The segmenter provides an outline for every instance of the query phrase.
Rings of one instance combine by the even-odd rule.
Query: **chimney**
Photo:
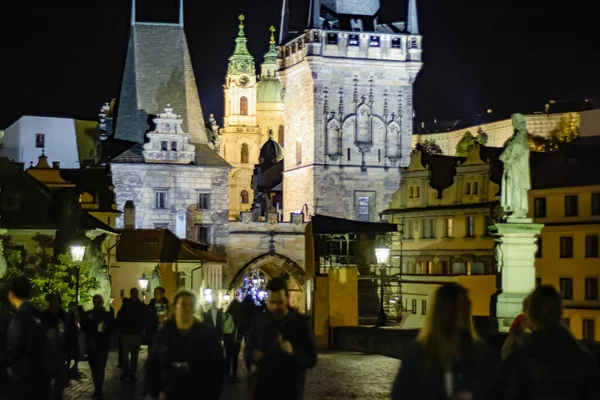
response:
[[[53,162],[52,165],[53,169],[60,169],[60,162]]]
[[[125,203],[124,210],[124,229],[128,230],[132,230],[136,229],[135,207],[134,202],[130,200]]]

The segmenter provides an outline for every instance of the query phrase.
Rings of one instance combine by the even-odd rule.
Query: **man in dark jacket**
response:
[[[246,351],[258,368],[258,373],[255,390],[255,398],[280,398],[285,393],[284,398],[292,400],[303,400],[306,371],[317,363],[317,352],[311,328],[307,318],[289,306],[289,293],[286,281],[281,278],[275,278],[268,283],[267,288],[269,295],[266,303],[267,309],[264,313],[257,316],[249,335]]]
[[[193,292],[183,291],[175,295],[173,302],[174,318],[168,321],[156,334],[145,368],[145,379],[148,385],[149,395],[160,400],[168,399],[172,400],[195,399],[217,400],[221,394],[225,369],[222,349],[215,331],[203,324],[195,320],[194,315],[196,304],[196,298]]]
[[[148,313],[147,306],[143,303],[139,297],[139,293],[137,288],[130,289],[130,297],[128,301],[123,303],[122,307],[118,314],[117,320],[121,334],[121,340],[123,363],[123,372],[121,376],[121,381],[129,378],[132,382],[137,380],[136,374],[137,370],[140,347],[142,343],[143,333],[148,320]]]
[[[529,298],[527,314],[533,332],[522,347],[516,349],[507,359],[503,368],[499,399],[503,400],[524,399],[530,400],[539,399],[584,400],[600,399],[599,370],[593,357],[572,335],[562,324],[562,303],[559,293],[551,286],[542,285],[536,288]]]
[[[104,298],[100,295],[94,295],[93,300],[94,308],[86,312],[82,319],[82,329],[86,334],[86,344],[88,356],[88,361],[92,375],[94,389],[93,399],[103,399],[103,387],[106,367],[110,346],[110,341],[111,335],[114,329],[114,322],[113,315],[104,308]]]
[[[61,400],[63,397],[63,392],[68,383],[66,363],[67,356],[66,349],[66,323],[67,321],[66,314],[62,309],[62,298],[58,295],[48,295],[49,308],[40,314],[46,331],[46,363],[51,380],[52,386],[52,398],[55,400]]]
[[[11,321],[8,330],[6,347],[2,355],[3,364],[7,366],[7,372],[13,383],[13,390],[12,399],[27,400],[34,400],[46,398],[49,393],[49,386],[45,369],[45,330],[38,311],[28,301],[31,294],[31,286],[27,278],[15,278],[10,285],[8,293],[8,299],[12,306],[16,308],[16,312]]]
[[[149,353],[154,336],[161,326],[167,321],[169,314],[169,302],[165,295],[165,289],[162,287],[156,287],[154,290],[154,297],[150,301],[148,305],[149,311],[148,329],[147,330],[146,341],[149,346]]]

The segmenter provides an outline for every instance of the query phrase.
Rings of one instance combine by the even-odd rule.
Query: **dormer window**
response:
[[[391,47],[394,48],[401,49],[402,45],[401,44],[401,38],[397,37],[393,37],[391,41]]]
[[[420,198],[420,187],[417,185],[412,185],[414,186],[409,186],[409,198],[411,199],[415,199]]]

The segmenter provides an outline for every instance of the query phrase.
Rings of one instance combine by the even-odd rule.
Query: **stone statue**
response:
[[[525,119],[522,114],[512,114],[512,121],[515,132],[513,136],[509,140],[500,158],[504,165],[502,183],[501,204],[504,212],[509,214],[508,221],[513,220],[526,219],[528,210],[528,199],[527,194],[531,187],[530,176],[530,152]]]
[[[150,290],[152,290],[152,292],[155,288],[163,286],[162,285],[162,278],[159,269],[158,265],[153,272],[151,277],[150,284]]]
[[[98,291],[102,296],[104,300],[104,305],[105,309],[108,309],[110,305],[111,293],[111,282],[109,277],[107,273],[107,269],[104,267],[100,269],[100,270],[95,277],[99,285]]]

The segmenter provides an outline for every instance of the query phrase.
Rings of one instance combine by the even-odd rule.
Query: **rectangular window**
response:
[[[351,46],[359,46],[359,36],[355,34],[351,34],[350,36],[349,34],[348,45]]]
[[[470,182],[466,182],[465,185],[465,195],[469,195],[471,190],[471,184]]]
[[[422,315],[426,315],[427,313],[427,302],[426,300],[422,300]]]
[[[351,149],[349,148],[347,148],[347,161],[351,161]]]
[[[412,312],[413,314],[417,314],[417,301],[416,299],[412,299]]]
[[[358,197],[358,207],[357,220],[360,221],[370,221],[370,198],[368,197]]]
[[[591,211],[592,215],[600,215],[600,193],[593,193],[591,197]]]
[[[166,207],[167,193],[164,191],[156,191],[155,194],[155,208],[160,209],[166,209],[167,205]]]
[[[171,150],[173,151],[177,151],[177,143],[176,141],[172,141],[171,144]]]
[[[475,217],[473,216],[467,216],[466,219],[466,237],[473,237],[475,236],[475,232],[474,225]]]
[[[36,136],[35,140],[36,148],[45,148],[45,134],[41,133],[37,133]]]
[[[560,258],[573,258],[573,238],[571,237],[561,237],[560,240]]]
[[[546,199],[547,198],[544,197],[540,198],[535,198],[534,201],[534,217],[537,218],[545,218],[546,216]]]
[[[570,318],[563,318],[563,322],[564,326],[568,328],[569,330],[570,328]]]
[[[409,187],[409,198],[420,198],[420,187],[418,186],[414,185]]]
[[[441,261],[441,273],[444,275],[448,275],[450,271],[449,270],[449,265],[448,261]]]
[[[404,222],[404,228],[403,226],[404,232],[404,239],[413,239],[413,224],[412,220],[409,220]]]
[[[560,281],[560,290],[561,298],[565,300],[571,300],[573,297],[573,282],[572,278],[560,278],[559,283]]]
[[[429,219],[425,219],[421,220],[421,237],[424,238],[435,238],[435,219],[433,218],[427,218]]]
[[[166,141],[161,141],[161,150],[164,151],[168,151],[168,142]]]
[[[484,218],[484,236],[486,237],[490,237],[491,235],[490,226],[491,228],[493,224],[492,217],[488,215],[485,215]]]
[[[167,223],[154,223],[154,228],[157,229],[167,229],[169,228],[169,224]]]
[[[585,299],[588,300],[597,300],[599,299],[598,294],[598,280],[597,276],[592,278],[586,278],[585,281]]]
[[[465,194],[468,195],[476,195],[478,192],[478,182],[466,182],[465,185]]]
[[[447,218],[446,221],[446,237],[449,238],[453,237],[453,219],[451,218]]]
[[[583,320],[582,331],[582,339],[587,341],[591,341],[595,340],[595,321],[592,319],[585,319]]]
[[[585,253],[587,258],[595,258],[599,257],[599,236],[597,235],[588,235],[586,236]]]
[[[198,242],[208,244],[210,244],[210,226],[197,225],[197,238]]]
[[[297,141],[296,144],[296,164],[298,165],[302,163],[302,146],[301,142]]]
[[[210,194],[208,193],[199,193],[198,196],[198,200],[197,209],[202,210],[206,210],[210,209]]]
[[[537,250],[535,256],[537,258],[542,258],[543,253],[543,249],[542,245],[543,241],[541,236],[537,238]]]
[[[394,48],[399,49],[402,47],[401,44],[401,39],[398,37],[393,37],[391,41],[391,48]]]
[[[382,150],[378,149],[378,162],[381,162],[381,151]]]
[[[578,196],[576,195],[568,195],[570,196],[565,196],[565,215],[566,217],[570,217],[577,216],[578,214]]]

